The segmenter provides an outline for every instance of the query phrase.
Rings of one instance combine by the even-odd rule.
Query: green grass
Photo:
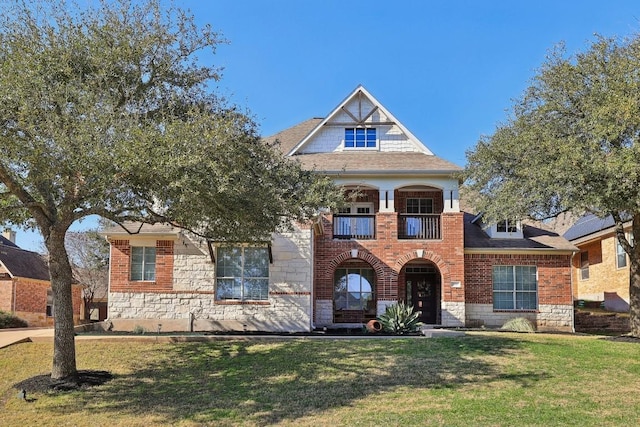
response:
[[[473,332],[462,338],[418,339],[286,340],[259,339],[192,343],[146,343],[125,341],[77,341],[78,369],[110,370],[116,377],[107,384],[80,392],[32,395],[33,402],[19,400],[12,385],[31,376],[49,371],[52,352],[51,344],[28,343],[0,349],[0,425],[89,425],[130,426],[167,425],[347,425],[352,426],[405,425],[490,426],[557,425],[603,426],[638,425],[640,419],[640,344],[608,340],[601,337],[558,335]]]

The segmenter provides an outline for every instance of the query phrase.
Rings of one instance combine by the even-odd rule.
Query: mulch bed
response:
[[[38,375],[14,384],[14,388],[20,391],[25,390],[27,398],[30,393],[50,393],[63,392],[86,389],[90,387],[101,385],[113,379],[113,375],[109,371],[86,370],[77,371],[77,377],[73,380],[53,380],[49,374]]]

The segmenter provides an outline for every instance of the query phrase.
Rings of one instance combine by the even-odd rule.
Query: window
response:
[[[589,259],[588,252],[581,252],[580,257],[580,276],[581,280],[585,280],[589,279]]]
[[[53,317],[54,315],[53,293],[52,289],[48,289],[47,292],[46,314],[47,317]]]
[[[375,309],[373,301],[374,294],[374,290],[373,286],[375,274],[373,269],[369,268],[340,268],[335,271],[334,280],[334,305],[336,310],[357,310],[370,311]]]
[[[156,247],[131,247],[131,281],[155,281]]]
[[[344,144],[345,148],[376,148],[376,128],[345,128],[345,139]]]
[[[351,238],[368,239],[373,238],[375,231],[375,220],[373,214],[373,203],[354,203],[349,206],[339,208],[338,213],[334,218],[334,238]]]
[[[429,214],[433,213],[433,199],[422,198],[408,198],[406,204],[406,213],[421,214]]]
[[[517,223],[516,221],[502,220],[504,221],[499,221],[497,224],[497,229],[496,231],[500,233],[513,233],[517,232]]]
[[[617,238],[615,239],[616,245],[616,260],[617,268],[622,268],[627,266],[627,258],[626,253]]]
[[[217,284],[216,295],[217,300],[268,300],[269,270],[269,253],[267,247],[219,247],[217,250],[216,277]]]
[[[537,268],[534,266],[493,266],[493,308],[497,310],[533,310],[537,309]]]

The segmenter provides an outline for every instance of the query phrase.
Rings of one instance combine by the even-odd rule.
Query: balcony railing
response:
[[[437,240],[441,239],[441,218],[439,214],[399,214],[398,231],[398,239],[405,239]]]
[[[375,238],[375,215],[361,215],[339,214],[334,214],[333,219],[333,237],[337,239],[358,239],[362,240]]]

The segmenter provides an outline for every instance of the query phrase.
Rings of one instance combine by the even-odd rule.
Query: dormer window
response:
[[[376,133],[376,128],[346,128],[345,131],[344,148],[376,148],[377,144]]]
[[[516,221],[502,220],[504,221],[499,221],[497,224],[497,232],[500,233],[514,233],[518,231],[517,227],[517,223]]]
[[[491,238],[508,239],[520,239],[524,238],[523,233],[522,225],[520,221],[514,220],[503,220],[485,227],[483,227],[486,232]]]

